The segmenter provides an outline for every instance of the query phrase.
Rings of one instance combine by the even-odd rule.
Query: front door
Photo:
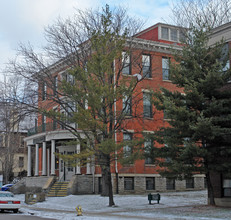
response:
[[[75,167],[73,166],[73,162],[69,161],[65,161],[61,158],[59,159],[60,161],[59,160],[60,168],[60,173],[59,177],[61,181],[70,181],[72,176],[75,174]],[[60,154],[65,155],[70,155],[75,153],[76,152],[72,149],[65,149],[65,150],[61,148],[59,150]]]

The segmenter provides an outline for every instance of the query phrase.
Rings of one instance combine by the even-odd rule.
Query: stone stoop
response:
[[[70,182],[56,182],[51,188],[48,193],[47,196],[48,197],[62,197],[67,196],[67,187],[69,183]]]
[[[32,205],[36,203],[37,203],[37,199],[36,198],[32,198],[30,201],[29,200],[27,204],[29,205]]]

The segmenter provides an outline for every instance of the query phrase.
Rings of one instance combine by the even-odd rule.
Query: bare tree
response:
[[[9,77],[9,78],[5,76],[3,82],[1,82],[0,108],[0,148],[1,156],[0,154],[1,169],[3,173],[4,181],[6,183],[12,180],[14,176],[14,170],[16,169],[22,171],[19,167],[19,162],[17,156],[15,155],[19,153],[24,154],[26,153],[23,142],[23,138],[27,132],[26,129],[31,125],[31,121],[33,116],[27,107],[23,106],[20,102],[15,102],[18,97],[22,95],[20,87],[20,81],[16,78]],[[20,90],[20,95],[18,94]],[[23,170],[23,166],[21,165],[21,166]]]
[[[85,148],[82,153],[73,155],[73,161],[86,159],[85,161],[94,156],[101,168],[103,180],[103,195],[109,195],[109,206],[114,205],[111,179],[111,164],[121,156],[126,162],[133,160],[138,157],[138,152],[139,140],[135,141],[127,141],[126,144],[133,149],[134,155],[128,155],[124,158],[121,149],[124,143],[115,141],[116,132],[126,131],[128,122],[135,118],[143,118],[143,112],[138,110],[138,104],[142,98],[141,92],[136,92],[137,85],[142,81],[143,77],[141,77],[142,65],[140,64],[142,48],[137,47],[139,40],[133,37],[141,28],[143,24],[140,20],[129,17],[126,9],[119,7],[111,11],[108,6],[100,10],[77,10],[74,17],[64,20],[60,18],[53,25],[49,26],[45,29],[45,37],[47,41],[47,45],[43,48],[42,52],[36,52],[31,45],[20,45],[18,52],[18,58],[10,62],[8,71],[26,79],[26,85],[30,90],[28,98],[23,99],[28,107],[33,101],[34,97],[38,97],[38,104],[37,109],[40,118],[43,114],[57,122],[75,135],[78,142],[80,142]],[[130,65],[136,69],[136,77],[123,77],[123,71],[129,71]],[[59,107],[58,111],[51,110],[56,103]],[[121,108],[117,110],[116,103],[121,102]],[[44,105],[41,102],[45,97],[47,101]],[[84,134],[84,139],[79,132],[79,128]],[[132,53],[138,48],[140,52]],[[61,72],[58,76],[54,82],[54,77]],[[65,114],[61,113],[60,109],[64,110]],[[78,128],[74,125],[78,123]],[[131,54],[134,56],[130,59]]]
[[[231,1],[229,0],[221,0],[223,1],[217,0],[177,0],[179,1],[174,1],[172,4],[172,14],[171,19],[174,24],[183,27],[190,28],[191,26],[192,25],[198,28],[211,29],[226,23],[230,21],[231,17]]]

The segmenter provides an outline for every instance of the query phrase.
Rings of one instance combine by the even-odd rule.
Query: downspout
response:
[[[94,194],[95,192],[95,159],[93,156],[93,159],[94,163],[93,161],[92,172],[93,184],[92,189]]]
[[[117,151],[115,148],[115,167],[116,183],[116,194],[119,194],[118,179],[118,168],[117,155]],[[116,126],[117,121],[116,118],[116,99],[115,97],[114,104],[114,125]],[[113,66],[114,68],[114,92],[116,92],[116,82],[115,67],[115,58],[114,60]],[[117,137],[116,128],[114,133],[115,143],[117,143]]]

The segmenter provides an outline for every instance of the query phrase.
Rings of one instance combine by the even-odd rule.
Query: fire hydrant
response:
[[[77,216],[82,216],[82,207],[81,206],[77,206],[76,208],[77,214]]]

